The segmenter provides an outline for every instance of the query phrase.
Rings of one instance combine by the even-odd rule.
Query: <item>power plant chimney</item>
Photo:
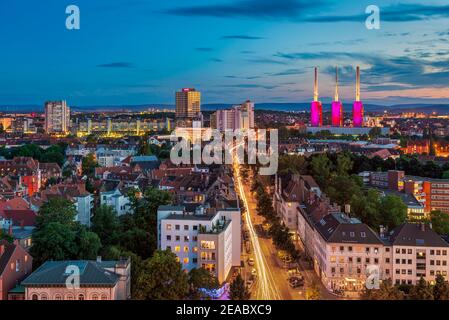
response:
[[[364,109],[362,101],[360,99],[360,68],[361,67],[357,66],[356,71],[356,98],[353,107],[353,126],[356,127],[362,127],[363,125]]]
[[[314,127],[321,127],[322,125],[322,105],[320,101],[317,99],[319,99],[318,86],[318,69],[316,66],[314,69],[314,96],[313,101],[311,105],[311,126]]]
[[[331,116],[332,126],[337,127],[341,127],[343,124],[343,109],[342,102],[339,101],[338,86],[338,65],[336,68],[336,77],[335,79],[336,81],[335,96],[331,106]]]

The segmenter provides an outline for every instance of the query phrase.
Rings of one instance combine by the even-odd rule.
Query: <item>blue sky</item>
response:
[[[331,99],[334,90],[333,77],[335,65],[340,66],[341,100],[349,102],[354,99],[354,68],[360,64],[362,71],[362,97],[364,101],[376,103],[449,102],[449,3],[445,1],[418,1],[256,0],[170,0],[166,1],[146,0],[15,0],[0,2],[0,62],[0,105],[42,104],[48,99],[66,99],[70,105],[174,104],[174,92],[181,87],[195,87],[203,93],[203,103],[234,103],[249,99],[259,102],[306,102],[311,100],[313,68],[316,64],[320,69],[320,97],[325,101]],[[65,27],[65,8],[73,3],[81,10],[81,29],[68,31]],[[381,17],[381,30],[368,30],[365,26],[365,8],[371,4],[379,5]]]

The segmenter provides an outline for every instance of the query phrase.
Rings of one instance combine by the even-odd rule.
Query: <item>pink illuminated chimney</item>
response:
[[[342,103],[339,99],[338,88],[338,67],[336,67],[336,84],[334,101],[332,102],[331,109],[332,126],[337,127],[341,127],[343,124],[343,108]]]
[[[315,67],[314,72],[315,70],[314,87],[314,99],[312,103],[311,104],[311,126],[314,127],[321,127],[322,125],[322,104],[318,99],[319,96],[318,91],[318,74],[317,67]]]
[[[356,99],[353,106],[353,126],[356,127],[362,127],[363,123],[364,109],[362,101],[360,101],[360,68],[361,67],[357,66],[356,73]]]

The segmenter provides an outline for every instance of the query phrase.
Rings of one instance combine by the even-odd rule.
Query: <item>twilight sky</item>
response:
[[[46,99],[66,99],[70,105],[174,104],[174,92],[183,87],[195,87],[203,93],[203,103],[235,103],[250,99],[260,102],[307,102],[312,99],[313,65],[320,68],[320,97],[327,102],[334,93],[334,68],[339,65],[341,85],[340,97],[346,104],[354,100],[355,65],[360,64],[362,76],[362,100],[373,103],[449,102],[449,2],[437,0],[420,1],[352,0],[168,0],[164,1],[154,0],[14,0],[0,2],[0,105],[43,104]],[[81,30],[69,30],[65,28],[65,8],[72,4],[79,6],[81,13]],[[372,4],[380,6],[381,30],[368,30],[365,26],[365,8]]]

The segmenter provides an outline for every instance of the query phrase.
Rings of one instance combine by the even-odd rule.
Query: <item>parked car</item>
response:
[[[289,284],[292,288],[296,288],[304,286],[305,282],[304,277],[300,276],[293,276],[288,279],[289,283]]]
[[[256,276],[257,276],[257,271],[254,267],[251,272],[251,275]]]

